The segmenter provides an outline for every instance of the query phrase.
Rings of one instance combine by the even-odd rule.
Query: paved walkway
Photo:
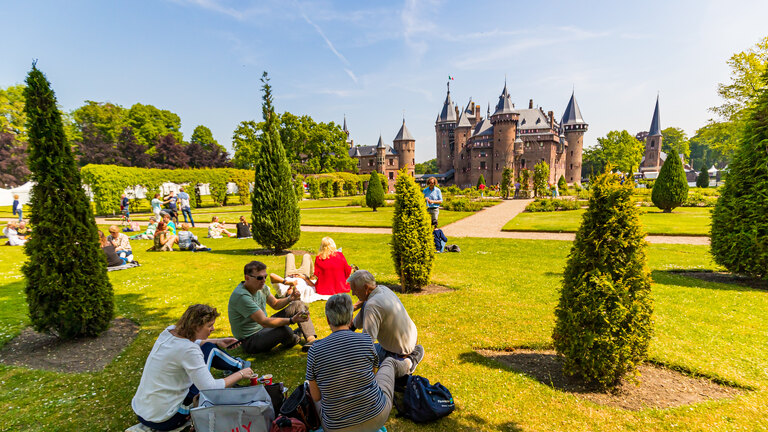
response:
[[[523,232],[515,232],[501,231],[502,227],[510,220],[523,211],[532,199],[523,200],[506,200],[497,205],[489,207],[470,216],[447,225],[442,228],[448,238],[457,237],[504,238],[516,239],[574,241],[575,233]],[[302,226],[301,230],[305,232],[355,233],[366,234],[391,234],[391,228],[346,227],[330,226]],[[708,236],[674,236],[648,235],[646,238],[649,243],[705,245],[711,244]],[[108,221],[104,218],[98,217],[96,223],[102,225],[110,225],[117,223],[114,221]],[[209,223],[196,223],[197,228],[207,228]],[[0,218],[3,221],[17,220],[14,218]],[[234,228],[234,224],[228,224],[226,228]],[[148,222],[139,222],[141,226]]]

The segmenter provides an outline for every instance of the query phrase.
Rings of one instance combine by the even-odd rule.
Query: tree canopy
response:
[[[438,172],[437,163],[436,159],[432,159],[421,163],[416,163],[414,170],[415,174],[437,174]]]
[[[668,127],[661,131],[663,136],[662,145],[662,151],[674,154],[684,154],[687,159],[690,155],[690,149],[689,140],[685,131],[677,127]]]
[[[605,171],[605,167],[609,164],[613,165],[617,169],[622,172],[632,172],[638,168],[644,151],[644,144],[626,131],[610,131],[606,136],[597,139],[598,143],[595,147],[589,148],[584,151],[584,158],[589,164],[594,173],[601,173]]]

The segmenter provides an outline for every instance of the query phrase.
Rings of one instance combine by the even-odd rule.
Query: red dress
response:
[[[344,255],[340,252],[336,252],[326,259],[322,259],[318,256],[316,257],[314,273],[317,278],[315,285],[316,293],[322,295],[330,295],[349,292],[350,287],[346,280],[351,273],[351,268],[348,264]]]

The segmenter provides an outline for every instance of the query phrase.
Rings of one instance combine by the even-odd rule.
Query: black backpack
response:
[[[321,427],[321,420],[316,410],[309,391],[309,385],[305,383],[298,386],[294,391],[282,404],[280,408],[280,414],[286,417],[299,419],[306,425],[308,430],[313,430]]]
[[[428,422],[433,421],[446,416],[453,412],[455,408],[454,400],[449,390],[444,386],[438,382],[434,384],[430,384],[429,380],[423,377],[414,375],[406,375],[398,380],[396,387],[397,392],[402,392],[402,397],[395,398],[395,405],[398,411],[398,415],[408,418],[418,423]]]

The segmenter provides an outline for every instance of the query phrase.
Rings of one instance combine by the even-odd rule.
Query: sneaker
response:
[[[311,347],[317,340],[317,338],[316,337],[312,337],[307,340],[307,341],[302,347],[302,351],[304,352],[308,352]]]
[[[424,356],[424,348],[420,345],[416,345],[414,349],[410,354],[405,357],[410,360],[412,364],[411,369],[409,373],[413,374],[417,366]]]

